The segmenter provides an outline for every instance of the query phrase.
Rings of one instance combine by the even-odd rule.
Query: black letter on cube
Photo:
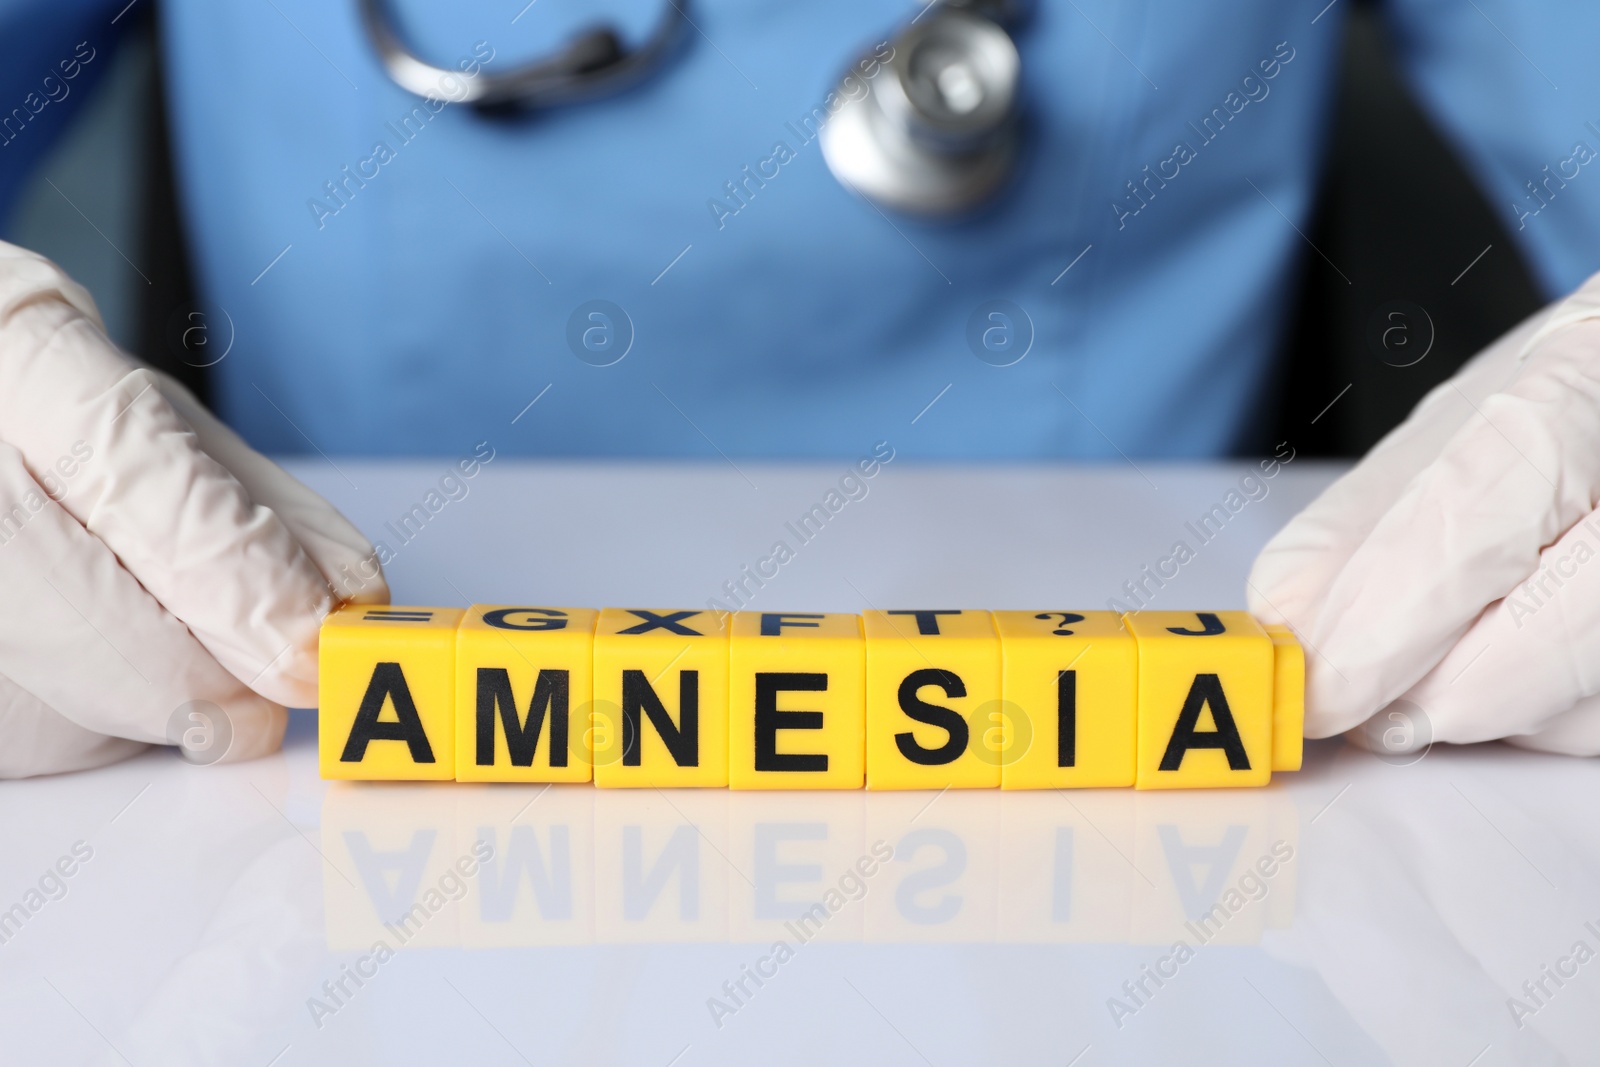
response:
[[[360,705],[345,747],[340,758],[340,762],[362,762],[368,743],[374,740],[402,740],[407,743],[412,760],[420,764],[434,764],[435,759],[400,664],[396,662],[381,662],[376,665]],[[393,703],[398,722],[383,722],[378,719],[386,700]]]
[[[828,680],[826,673],[759,673],[755,674],[755,771],[782,771],[825,772],[828,768],[828,756],[824,754],[778,754],[777,749],[777,731],[781,729],[821,729],[824,724],[823,712],[781,710],[776,707],[779,691],[823,692],[827,690]]]
[[[642,752],[641,709],[654,727],[675,763],[681,767],[698,767],[698,670],[680,670],[680,725],[675,725],[643,671],[624,669],[622,684],[622,717],[624,736],[623,766],[640,766]]]
[[[550,766],[567,767],[567,732],[569,693],[569,672],[565,670],[539,670],[525,722],[520,725],[507,669],[479,667],[477,674],[476,729],[476,765],[493,766],[495,746],[494,722],[497,707],[504,730],[510,762],[514,767],[531,767],[542,728],[547,711],[550,717]]]
[[[1076,716],[1076,670],[1059,670],[1058,675],[1058,767],[1075,767]]]
[[[898,691],[898,700],[902,711],[913,720],[945,730],[949,736],[946,743],[935,749],[924,749],[909,730],[895,735],[896,744],[903,756],[911,762],[925,766],[937,766],[951,763],[960,757],[967,747],[969,736],[968,725],[957,711],[922,701],[917,694],[923,686],[939,686],[948,697],[957,698],[967,696],[963,680],[953,672],[939,669],[923,669],[912,672],[902,682]]]
[[[1225,750],[1231,771],[1250,770],[1250,763],[1217,674],[1197,674],[1186,698],[1159,767],[1163,771],[1179,771],[1185,754],[1190,749],[1215,748]],[[1200,732],[1196,730],[1201,710],[1209,702],[1216,730]]]

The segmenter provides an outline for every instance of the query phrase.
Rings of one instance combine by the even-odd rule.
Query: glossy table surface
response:
[[[1122,1063],[1427,1064],[1597,1063],[1600,1051],[1600,765],[1493,745],[1435,749],[1392,763],[1335,739],[1309,745],[1305,769],[1260,790],[1146,794],[1124,791],[869,794],[327,784],[316,777],[314,712],[296,712],[282,754],[236,766],[193,767],[165,749],[101,771],[0,785],[0,1063],[449,1064],[1104,1064]],[[497,459],[470,480],[444,482],[447,462],[381,464],[313,459],[293,468],[389,548],[396,602],[699,606],[786,539],[795,553],[753,597],[753,608],[854,611],[875,606],[1096,609],[1183,539],[1198,551],[1154,597],[1159,608],[1238,608],[1248,563],[1266,538],[1337,473],[1302,461],[1245,488],[1244,503],[1204,545],[1185,526],[1240,486],[1249,466],[1063,468],[883,467],[804,544],[785,527],[838,486],[847,466],[536,465]]]

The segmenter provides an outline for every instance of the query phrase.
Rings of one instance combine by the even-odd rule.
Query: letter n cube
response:
[[[728,614],[712,610],[602,609],[594,640],[594,781],[598,787],[726,787],[728,783]]]

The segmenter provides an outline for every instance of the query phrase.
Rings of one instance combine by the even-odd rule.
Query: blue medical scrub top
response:
[[[502,452],[570,456],[834,457],[861,454],[882,438],[913,458],[1221,456],[1257,434],[1269,360],[1289,307],[1329,113],[1344,2],[1045,0],[1019,37],[1029,137],[1014,181],[986,211],[957,222],[930,222],[875,209],[830,176],[814,133],[840,72],[916,10],[908,0],[695,0],[687,49],[650,83],[621,97],[514,121],[488,118],[463,105],[426,106],[383,75],[351,2],[168,0],[160,10],[182,206],[204,296],[232,322],[232,350],[213,370],[220,412],[256,446],[274,452],[459,453],[486,439]],[[1406,70],[1422,101],[1466,158],[1552,297],[1600,267],[1600,177],[1587,162],[1600,148],[1600,4],[1519,0],[1404,0],[1388,5]],[[507,72],[603,16],[638,40],[661,13],[656,0],[396,2],[401,32],[433,62]],[[124,0],[12,0],[0,9],[0,91],[19,102],[79,38],[103,36]],[[993,326],[1001,354],[978,359],[969,338]],[[33,149],[17,138],[8,166],[14,172]],[[993,300],[1021,309],[990,320]]]

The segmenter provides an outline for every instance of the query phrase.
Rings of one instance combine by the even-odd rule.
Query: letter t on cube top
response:
[[[729,615],[714,611],[605,608],[600,613],[594,640],[594,781],[598,787],[725,787],[728,783],[728,697]]]
[[[864,774],[864,741],[865,652],[859,616],[842,614],[737,612],[733,617],[730,646],[729,785],[735,789],[860,789]]]
[[[319,759],[321,776],[326,779],[400,780],[452,780],[455,776],[455,666],[456,628],[463,610],[446,608],[352,605],[331,613],[321,626],[319,660]]]
[[[592,706],[593,638],[598,612],[591,609],[475,605],[468,610],[457,631],[456,676],[456,778],[461,781],[538,782],[586,782],[592,780],[589,713]]]
[[[867,648],[866,749],[868,789],[996,788],[1000,785],[1001,681],[1000,643],[989,611],[875,611],[863,615]]]
[[[1275,656],[1272,638],[1247,611],[1207,612],[1146,611],[1126,616],[1127,627],[1138,641],[1138,739],[1137,788],[1195,788],[1266,785],[1273,769],[1273,728]]]

